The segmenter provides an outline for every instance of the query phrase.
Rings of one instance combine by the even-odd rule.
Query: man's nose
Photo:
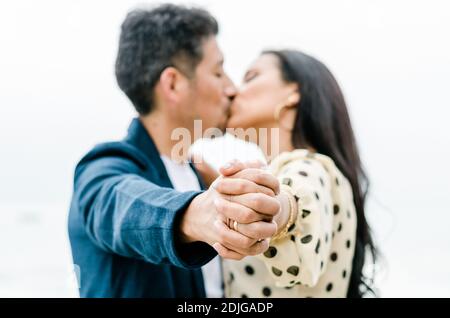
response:
[[[232,101],[237,93],[237,89],[233,82],[228,78],[227,84],[225,88],[225,93],[227,97]]]

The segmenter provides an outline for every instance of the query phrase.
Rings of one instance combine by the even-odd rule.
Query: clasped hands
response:
[[[270,237],[276,234],[282,217],[282,201],[279,196],[280,188],[278,180],[257,161],[243,163],[236,160],[219,169],[220,175],[212,183],[208,190],[196,197],[192,202],[187,211],[181,226],[185,242],[202,241],[208,243],[224,258],[238,260],[249,255],[256,255],[268,250]]]

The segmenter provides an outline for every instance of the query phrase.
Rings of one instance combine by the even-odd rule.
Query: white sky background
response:
[[[387,263],[379,278],[380,296],[450,296],[450,209],[447,204],[450,193],[450,124],[450,89],[450,5],[444,1],[210,1],[188,2],[205,6],[218,18],[221,29],[219,41],[226,58],[226,70],[238,84],[246,68],[263,48],[298,48],[324,61],[336,76],[346,96],[361,152],[372,182],[372,196],[368,213]],[[134,114],[131,105],[117,87],[114,76],[114,64],[120,25],[128,10],[142,2],[125,1],[0,1],[0,296],[72,296],[77,294],[65,284],[55,283],[55,277],[65,279],[70,260],[65,224],[75,163],[90,147],[99,142],[121,138]],[[217,156],[219,146],[205,145],[206,156],[217,165],[234,156],[242,156],[242,149],[228,141],[231,151]]]

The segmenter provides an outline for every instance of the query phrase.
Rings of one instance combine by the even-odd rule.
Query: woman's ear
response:
[[[296,107],[295,107],[300,101],[300,93],[296,89],[287,99],[284,107],[282,107],[286,110],[283,112],[280,111],[278,114],[278,119],[280,127],[288,131],[292,131],[297,111],[298,111]]]
[[[293,106],[297,105],[300,101],[300,93],[297,90],[288,97],[287,103],[287,106]]]
[[[274,115],[275,120],[279,121],[280,119],[281,114],[284,109],[288,110],[289,108],[292,112],[297,110],[293,108],[300,102],[300,94],[297,90],[289,95],[285,102],[280,104],[275,108]]]

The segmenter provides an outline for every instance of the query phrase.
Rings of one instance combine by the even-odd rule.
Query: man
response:
[[[218,29],[215,19],[203,10],[171,5],[163,5],[150,10],[135,10],[128,14],[122,26],[116,66],[116,75],[119,86],[131,101],[140,116],[131,123],[126,139],[122,141],[102,144],[95,147],[77,164],[74,180],[74,189],[69,218],[69,234],[74,262],[80,269],[80,293],[82,297],[216,297],[222,296],[219,261],[209,263],[217,254],[213,246],[218,249],[223,257],[239,259],[247,255],[255,255],[263,252],[269,247],[266,239],[275,233],[277,227],[271,220],[280,208],[275,197],[279,190],[277,180],[264,171],[245,167],[240,164],[224,168],[234,177],[233,182],[220,182],[219,190],[211,187],[206,191],[192,166],[173,161],[170,155],[175,142],[170,138],[173,130],[181,127],[193,132],[195,118],[202,120],[203,129],[214,127],[225,128],[228,108],[236,90],[223,70],[223,57],[215,39]],[[248,237],[226,226],[223,214],[233,220],[242,220],[252,224],[253,236]]]

